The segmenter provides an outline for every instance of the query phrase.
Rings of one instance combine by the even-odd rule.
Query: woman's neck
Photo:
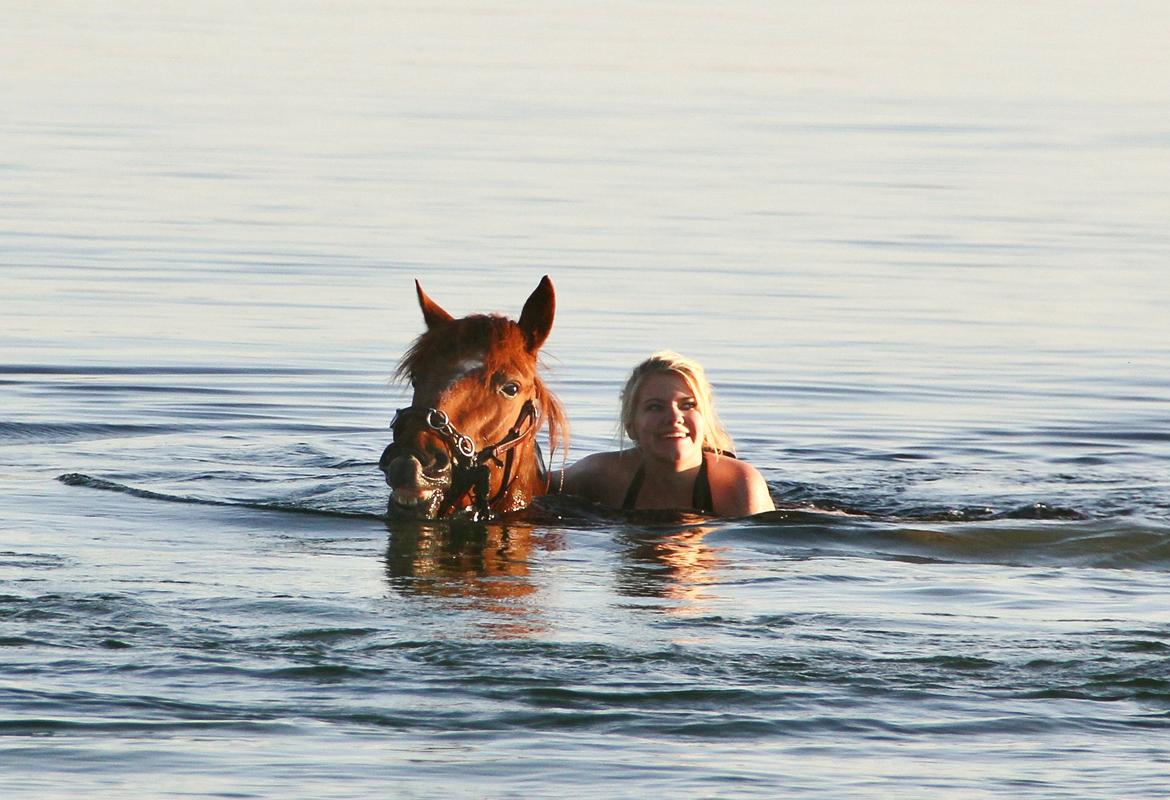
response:
[[[641,458],[641,463],[646,474],[667,478],[672,475],[680,475],[691,472],[703,463],[703,452],[700,451],[688,458],[679,460],[658,458],[648,455],[644,451],[639,451]]]

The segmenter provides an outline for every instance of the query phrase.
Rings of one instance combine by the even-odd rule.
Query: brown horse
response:
[[[498,315],[472,315],[457,320],[429,298],[416,280],[418,299],[427,328],[406,353],[398,367],[397,378],[409,379],[415,391],[410,406],[399,410],[392,423],[393,441],[383,452],[379,465],[391,490],[388,515],[424,519],[463,517],[482,520],[528,507],[533,497],[547,493],[549,478],[542,461],[535,435],[546,425],[551,448],[567,447],[562,438],[568,427],[563,410],[537,374],[537,353],[551,330],[555,309],[555,292],[547,275],[525,303],[518,322]]]

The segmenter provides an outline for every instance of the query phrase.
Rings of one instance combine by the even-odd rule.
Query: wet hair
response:
[[[675,374],[684,381],[694,398],[697,409],[704,417],[704,436],[702,448],[718,453],[734,453],[734,443],[726,431],[715,410],[711,386],[702,367],[698,362],[671,351],[660,351],[652,355],[634,368],[620,394],[621,411],[619,436],[629,436],[636,417],[638,395],[647,377],[656,374]]]

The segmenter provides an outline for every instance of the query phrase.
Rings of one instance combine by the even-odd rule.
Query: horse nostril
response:
[[[395,446],[391,444],[384,449],[379,461],[378,466],[381,471],[386,472],[388,469],[389,465],[395,454]]]
[[[421,467],[417,459],[411,456],[407,456],[390,459],[384,468],[387,484],[393,487],[418,487],[421,476]]]
[[[428,474],[435,475],[447,472],[450,468],[451,463],[449,455],[445,451],[439,450],[428,450],[426,454],[430,457],[428,461],[423,464],[424,469]]]

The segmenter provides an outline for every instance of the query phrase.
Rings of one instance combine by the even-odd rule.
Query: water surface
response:
[[[957,3],[934,9],[849,1],[796,9],[769,3],[546,6],[343,2],[321,9],[302,4],[52,4],[21,9],[0,33],[5,116],[0,125],[0,498],[0,781],[5,797],[348,797],[389,792],[397,796],[795,797],[1162,797],[1169,769],[1170,325],[1166,323],[1170,140],[1163,5]],[[762,470],[782,510],[752,519],[662,523],[554,501],[530,519],[483,527],[388,523],[377,459],[406,390],[388,379],[420,325],[413,279],[453,313],[518,310],[544,273],[557,284],[558,318],[544,360],[573,424],[573,458],[615,445],[616,392],[628,369],[651,350],[670,346],[706,363],[739,452]]]

